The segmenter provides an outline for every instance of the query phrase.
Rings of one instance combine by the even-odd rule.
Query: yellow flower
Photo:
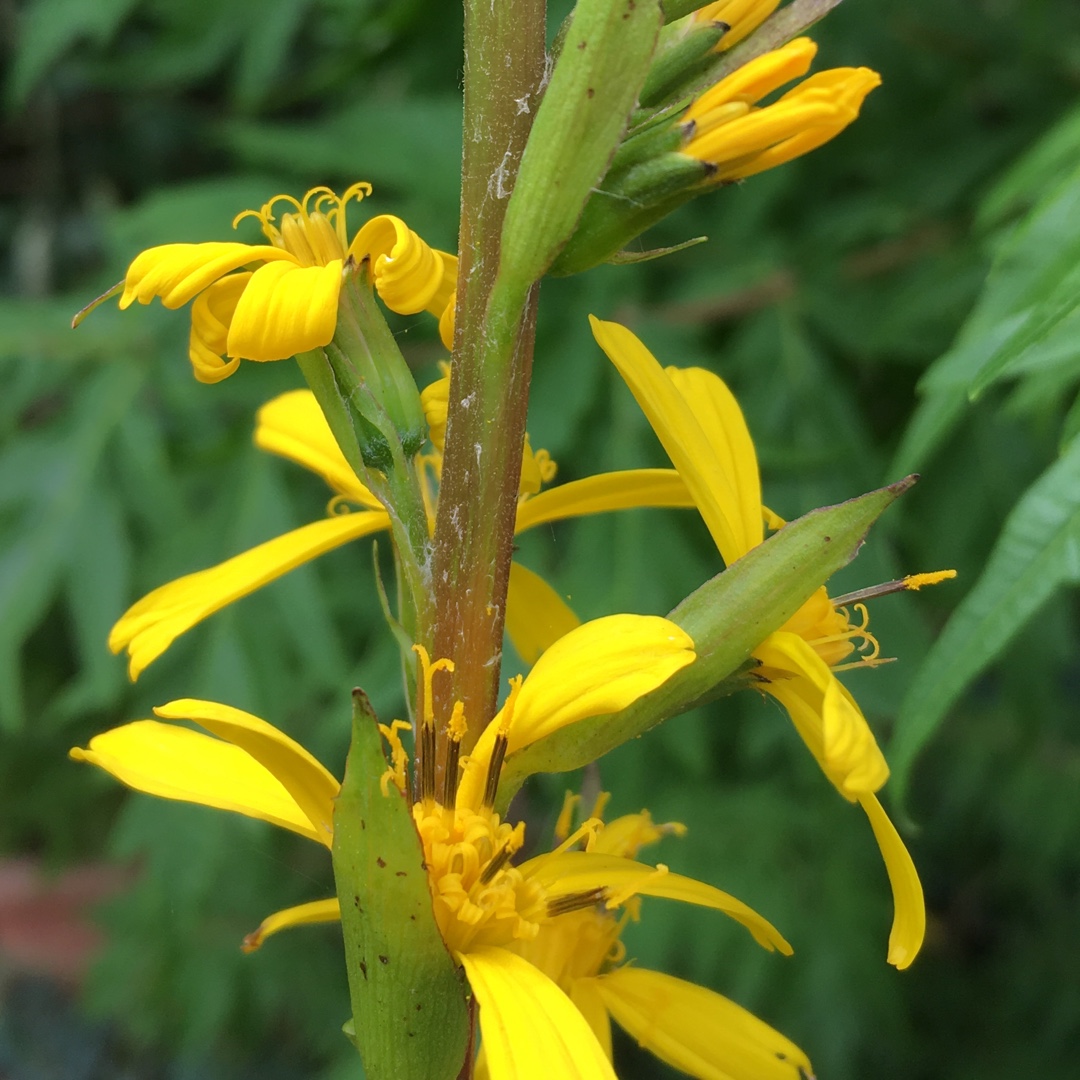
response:
[[[681,118],[687,140],[681,152],[715,166],[711,179],[716,182],[741,179],[790,161],[829,141],[857,118],[863,100],[882,81],[877,73],[867,68],[839,68],[827,70],[805,79],[770,105],[760,106],[759,102],[786,83],[807,73],[818,48],[809,38],[800,38],[748,62],[701,95]]]
[[[464,721],[460,704],[436,726],[432,710],[432,680],[449,662],[431,662],[419,648],[417,758],[412,786],[398,732],[408,724],[381,725],[394,761],[382,779],[384,793],[392,783],[413,794],[412,812],[422,844],[435,919],[451,953],[464,968],[480,1007],[480,1023],[490,1074],[498,1080],[524,1075],[571,1077],[614,1077],[609,1061],[588,1024],[563,990],[518,950],[552,924],[581,911],[613,911],[641,895],[665,897],[721,911],[743,924],[763,947],[789,953],[791,947],[767,920],[719,888],[628,858],[627,829],[614,829],[623,852],[568,850],[601,826],[589,821],[550,854],[512,865],[524,838],[524,825],[504,823],[493,810],[504,753],[569,724],[624,708],[694,660],[693,643],[676,625],[655,616],[615,615],[580,626],[550,648],[525,679],[515,678],[507,701],[489,724],[491,751],[457,761]],[[155,710],[159,720],[139,720],[96,736],[87,749],[72,749],[72,757],[95,764],[138,791],[238,812],[283,827],[331,847],[338,780],[296,742],[258,717],[212,702],[182,699]],[[338,919],[337,899],[315,901],[272,914],[246,942],[249,949],[286,927]],[[446,768],[438,791],[433,763],[441,736]],[[209,735],[166,721],[195,721]]]
[[[884,859],[894,897],[894,918],[888,949],[889,962],[904,969],[916,958],[925,934],[925,912],[921,885],[911,857],[876,796],[888,777],[888,767],[870,728],[853,697],[836,678],[834,670],[879,663],[877,642],[868,630],[865,606],[855,605],[861,620],[853,625],[847,608],[832,602],[823,586],[789,621],[754,650],[763,689],[786,707],[795,727],[827,777],[846,800],[858,803],[867,814]],[[764,540],[765,523],[776,529],[784,523],[763,506],[756,453],[739,406],[725,383],[714,373],[701,369],[662,368],[645,346],[625,327],[591,318],[594,337],[622,375],[692,495],[726,565],[730,565]],[[950,570],[935,574],[914,576],[865,593],[914,588],[954,575]],[[849,663],[858,639],[868,654]]]
[[[456,288],[456,257],[431,248],[399,218],[383,214],[368,221],[349,242],[346,220],[346,205],[371,193],[370,183],[352,184],[340,197],[327,187],[312,188],[300,201],[288,195],[277,195],[258,210],[243,211],[232,225],[251,215],[259,220],[267,245],[224,242],[167,244],[143,251],[130,265],[123,282],[77,315],[75,324],[99,303],[122,289],[119,305],[125,310],[134,300],[146,305],[157,296],[167,308],[176,309],[193,300],[189,355],[197,380],[213,384],[233,374],[242,359],[271,362],[328,345],[335,334],[342,277],[367,259],[373,284],[388,308],[404,315],[426,310],[442,317]],[[293,211],[282,214],[279,225],[273,209],[282,201],[292,205]]]
[[[598,904],[543,923],[535,937],[519,942],[514,950],[550,978],[580,1010],[610,1060],[612,1018],[643,1046],[668,1064],[701,1080],[809,1080],[812,1065],[800,1048],[737,1004],[706,988],[660,973],[624,963],[627,950],[619,938],[628,921],[639,918],[639,901],[631,899],[620,913]],[[617,818],[588,836],[585,850],[595,858],[636,859],[640,849],[667,835],[685,835],[685,826],[675,823],[656,825],[647,811]],[[561,848],[568,842],[572,809],[579,797],[569,795],[555,832]],[[608,796],[601,794],[586,824],[599,825]],[[482,1059],[477,1068],[477,1080],[485,1078]],[[551,856],[538,856],[552,865]]]
[[[694,15],[695,20],[701,22],[720,22],[730,27],[715,48],[717,52],[725,51],[744,39],[773,13],[779,5],[780,0],[720,0],[698,8]]]
[[[279,396],[260,409],[255,440],[262,449],[287,457],[323,477],[336,494],[330,509],[338,512],[353,504],[361,509],[332,515],[271,540],[211,568],[189,574],[156,589],[133,605],[114,626],[108,642],[113,653],[128,649],[130,676],[134,679],[180,635],[216,611],[321,554],[349,542],[389,528],[389,519],[377,499],[355,476],[341,452],[312,394],[300,389]],[[552,521],[633,506],[690,507],[694,504],[676,470],[648,469],[601,474],[542,491],[541,486],[554,477],[555,464],[545,450],[534,451],[525,443],[516,531],[520,532]],[[506,629],[523,659],[531,664],[545,647],[578,624],[578,618],[550,585],[518,562],[511,564]],[[427,386],[421,397],[432,440],[431,452],[417,455],[416,464],[433,528],[445,430],[448,377]]]

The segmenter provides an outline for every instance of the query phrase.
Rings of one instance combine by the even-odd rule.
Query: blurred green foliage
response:
[[[790,961],[762,954],[718,918],[650,901],[627,939],[631,955],[728,993],[803,1044],[822,1077],[991,1079],[1073,1076],[1079,1035],[1080,743],[1075,585],[1080,579],[1080,16],[1075,0],[849,0],[816,29],[821,66],[866,63],[885,78],[854,127],[813,156],[688,206],[642,240],[651,248],[707,233],[711,242],[657,263],[609,268],[543,286],[530,436],[559,461],[561,479],[664,460],[643,419],[587,333],[587,312],[628,322],[665,362],[711,366],[731,382],[759,445],[767,502],[785,517],[856,494],[917,467],[923,481],[877,528],[840,590],[946,565],[961,571],[957,584],[876,603],[873,626],[895,664],[848,680],[892,754],[932,917],[924,956],[902,975],[884,964],[889,891],[869,829],[823,780],[778,708],[746,695],[675,720],[599,763],[617,813],[647,806],[692,828],[659,857],[734,892],[775,920],[797,949]],[[139,867],[138,885],[102,913],[112,941],[87,987],[89,1007],[207,1076],[352,1076],[352,1055],[338,1028],[348,1012],[336,930],[303,928],[244,958],[236,945],[271,909],[330,892],[327,860],[251,821],[121,793],[110,780],[66,761],[67,747],[176,696],[210,696],[267,716],[331,763],[344,760],[350,685],[362,683],[383,716],[401,708],[395,650],[380,621],[369,543],[355,545],[299,570],[190,632],[133,687],[103,644],[112,620],[144,591],[322,514],[328,492],[299,470],[256,453],[249,439],[256,407],[301,379],[292,364],[247,365],[221,386],[196,385],[186,363],[186,317],[153,308],[119,313],[109,304],[72,333],[69,316],[119,277],[133,254],[156,242],[226,238],[232,215],[279,192],[372,180],[371,212],[397,212],[434,245],[455,247],[460,137],[460,13],[432,0],[12,0],[0,6],[5,59],[0,355],[0,853],[38,853],[55,866],[100,857]],[[717,569],[715,552],[696,516],[645,511],[560,525],[522,539],[523,561],[550,574],[584,617],[619,610],[662,612]],[[430,319],[393,323],[422,383],[442,354]],[[533,837],[549,829],[565,783],[544,778],[526,793]],[[659,1074],[621,1043],[622,1076]]]

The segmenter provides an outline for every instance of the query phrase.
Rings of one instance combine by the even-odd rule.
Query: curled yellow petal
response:
[[[179,699],[154,709],[156,715],[164,719],[193,721],[223,740],[240,748],[271,774],[287,791],[307,816],[319,841],[330,847],[333,835],[333,804],[340,790],[340,784],[309,752],[283,732],[260,718],[227,705],[199,699]]]
[[[708,438],[673,381],[637,337],[624,326],[590,317],[594,337],[624,379],[689,490],[725,562],[729,565],[747,552],[746,531],[741,518],[741,504],[730,478],[725,474]],[[760,518],[760,507],[754,513]]]
[[[124,310],[134,301],[147,305],[154,297],[160,297],[164,306],[171,309],[180,307],[221,277],[250,263],[280,261],[295,266],[295,259],[282,249],[266,245],[256,246],[233,242],[210,242],[197,244],[169,244],[148,249],[139,254],[128,268],[119,305]]]
[[[592,852],[568,851],[537,856],[518,867],[522,874],[541,883],[549,897],[584,892],[603,887],[615,893],[628,889],[634,895],[645,895],[666,898],[720,911],[742,924],[762,947],[788,955],[793,951],[789,943],[770,922],[734,896],[707,884],[682,875],[658,871],[655,867],[617,856]]]
[[[480,1027],[490,1076],[495,1080],[616,1080],[611,1064],[583,1016],[557,985],[525,960],[501,948],[488,947],[457,955],[480,1007]]]
[[[811,1062],[799,1047],[739,1005],[706,988],[660,973],[628,966],[594,980],[604,1004],[615,1019],[640,1045],[671,1066],[702,1080],[804,1080],[811,1075]]]
[[[257,361],[270,361],[283,359],[329,344],[335,332],[342,271],[342,260],[334,260],[324,266],[300,266],[292,262],[273,262],[265,264],[254,272],[236,307],[228,335],[227,355]]]
[[[421,393],[421,403],[429,430],[429,436],[432,443],[440,453],[444,451],[448,409],[448,400],[450,377],[447,375],[427,385]]]
[[[226,351],[229,327],[237,304],[251,276],[247,271],[229,275],[211,284],[196,297],[192,307],[192,317],[189,344],[189,355],[197,381],[209,384],[216,383],[232,374],[240,364],[239,356],[227,361],[223,358]]]
[[[522,660],[529,665],[534,664],[543,652],[559,639],[580,625],[580,620],[554,589],[543,578],[516,562],[511,562],[506,612],[506,632]]]
[[[696,505],[684,481],[677,471],[670,469],[637,469],[598,474],[550,488],[522,502],[518,507],[515,532],[519,533],[549,522],[624,509],[642,507],[665,508],[691,508]]]
[[[875,795],[864,795],[859,798],[859,803],[867,814],[885,864],[893,895],[894,915],[888,946],[888,962],[903,970],[911,964],[921,949],[925,935],[926,917],[923,891],[916,867],[899,834]]]
[[[380,215],[371,219],[360,229],[349,248],[349,255],[358,262],[369,258],[374,285],[384,303],[392,310],[401,314],[414,314],[424,310],[431,310],[440,316],[456,284],[457,259],[433,249],[399,218],[392,215]]]
[[[381,509],[381,504],[357,477],[342,453],[312,392],[306,389],[285,392],[267,403],[258,410],[254,441],[259,448],[286,458],[320,475],[332,489],[352,500],[372,509]]]
[[[109,647],[115,654],[127,647],[129,654],[129,674],[133,680],[180,635],[213,613],[300,565],[345,543],[388,528],[388,518],[384,512],[364,511],[318,521],[278,537],[213,567],[187,575],[156,589],[129,608],[113,628],[109,637]]]
[[[889,776],[888,766],[874,736],[857,704],[813,648],[801,637],[786,630],[771,634],[753,652],[762,665],[758,672],[766,681],[761,687],[784,706],[798,732],[828,778],[845,798],[853,802],[860,796],[880,789]]]
[[[269,936],[297,926],[340,921],[340,906],[337,897],[329,899],[309,902],[278,911],[265,918],[256,930],[246,935],[241,946],[245,954],[258,950]]]
[[[659,686],[695,658],[692,639],[674,623],[656,616],[614,615],[583,624],[556,641],[541,656],[519,690],[507,730],[507,753],[512,753],[561,728],[586,718],[618,711]],[[503,710],[486,727],[469,757],[458,792],[458,806],[477,806],[495,740],[504,722]]]
[[[306,814],[281,783],[243,749],[199,732],[152,720],[139,720],[94,736],[87,749],[74,748],[69,753],[73,759],[93,763],[135,790],[164,798],[196,803],[260,819],[325,843]]]

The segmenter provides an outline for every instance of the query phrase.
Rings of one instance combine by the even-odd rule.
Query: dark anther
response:
[[[494,805],[504,759],[507,747],[508,739],[506,733],[500,732],[496,737],[488,769],[482,806],[489,809]]]
[[[552,898],[547,901],[547,914],[552,917],[591,907],[601,902],[606,898],[607,890],[603,887],[598,887],[593,889]]]

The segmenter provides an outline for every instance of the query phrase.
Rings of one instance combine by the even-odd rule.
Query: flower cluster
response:
[[[422,906],[438,953],[479,1004],[480,1048],[466,1059],[463,1076],[610,1078],[613,1020],[663,1061],[696,1077],[742,1080],[809,1080],[810,1059],[782,1035],[716,992],[629,963],[620,935],[650,896],[716,910],[742,924],[763,948],[790,955],[792,948],[768,920],[715,886],[637,859],[641,848],[686,831],[680,823],[657,825],[645,810],[604,823],[605,794],[574,827],[578,797],[567,798],[550,851],[526,857],[526,826],[508,804],[524,774],[583,765],[586,732],[619,731],[620,717],[645,709],[648,722],[606,743],[611,746],[725,688],[752,687],[776,700],[831,785],[866,814],[881,852],[895,902],[887,960],[905,969],[921,950],[926,922],[921,883],[909,853],[877,797],[890,773],[869,722],[837,673],[884,663],[864,602],[874,596],[933,583],[953,573],[920,574],[836,598],[797,566],[753,570],[796,586],[768,609],[776,618],[717,672],[678,616],[614,614],[583,623],[551,584],[510,556],[510,536],[551,522],[632,508],[697,509],[716,545],[718,575],[738,576],[787,524],[764,504],[756,450],[738,402],[718,374],[699,368],[663,367],[627,327],[592,317],[594,338],[627,385],[669,457],[671,467],[606,472],[555,485],[556,463],[519,428],[504,471],[506,555],[501,567],[476,562],[485,581],[502,581],[506,633],[529,672],[513,678],[501,706],[477,710],[453,680],[460,672],[429,612],[470,586],[434,573],[432,559],[451,498],[456,423],[475,403],[461,391],[461,348],[437,380],[419,389],[372,297],[399,314],[431,313],[447,348],[453,344],[458,277],[456,257],[431,247],[397,217],[381,214],[350,233],[346,209],[372,192],[362,181],[341,193],[317,186],[300,199],[283,194],[233,220],[257,219],[266,243],[168,244],[142,252],[113,291],[123,308],[157,298],[170,309],[192,302],[189,356],[197,379],[211,384],[236,373],[241,361],[297,360],[309,387],[280,394],[258,410],[255,443],[319,476],[331,491],[326,516],[155,589],[124,612],[108,639],[135,679],[182,635],[226,606],[328,551],[378,533],[390,532],[399,576],[399,612],[391,620],[409,682],[408,717],[369,728],[380,775],[339,779],[290,736],[256,716],[217,702],[181,698],[70,751],[139,792],[229,810],[288,829],[333,851],[338,883],[340,838],[348,831],[350,782],[408,821],[395,844],[420,854]],[[758,54],[704,86],[691,84],[768,19],[779,0],[723,0],[692,10],[680,3],[638,85],[644,88],[580,208],[541,222],[577,221],[573,235],[550,241],[553,274],[594,266],[691,195],[779,166],[822,145],[850,125],[880,78],[867,68],[833,68],[805,78],[818,49],[807,37]],[[367,919],[356,894],[322,897],[268,915],[242,944],[250,952],[284,929],[316,923]],[[478,468],[506,432],[490,422],[477,428],[488,442],[458,442]],[[528,323],[524,302],[512,318],[492,300],[491,337]],[[451,522],[460,538],[492,527],[482,513],[479,520]],[[715,615],[739,623],[740,610]]]

